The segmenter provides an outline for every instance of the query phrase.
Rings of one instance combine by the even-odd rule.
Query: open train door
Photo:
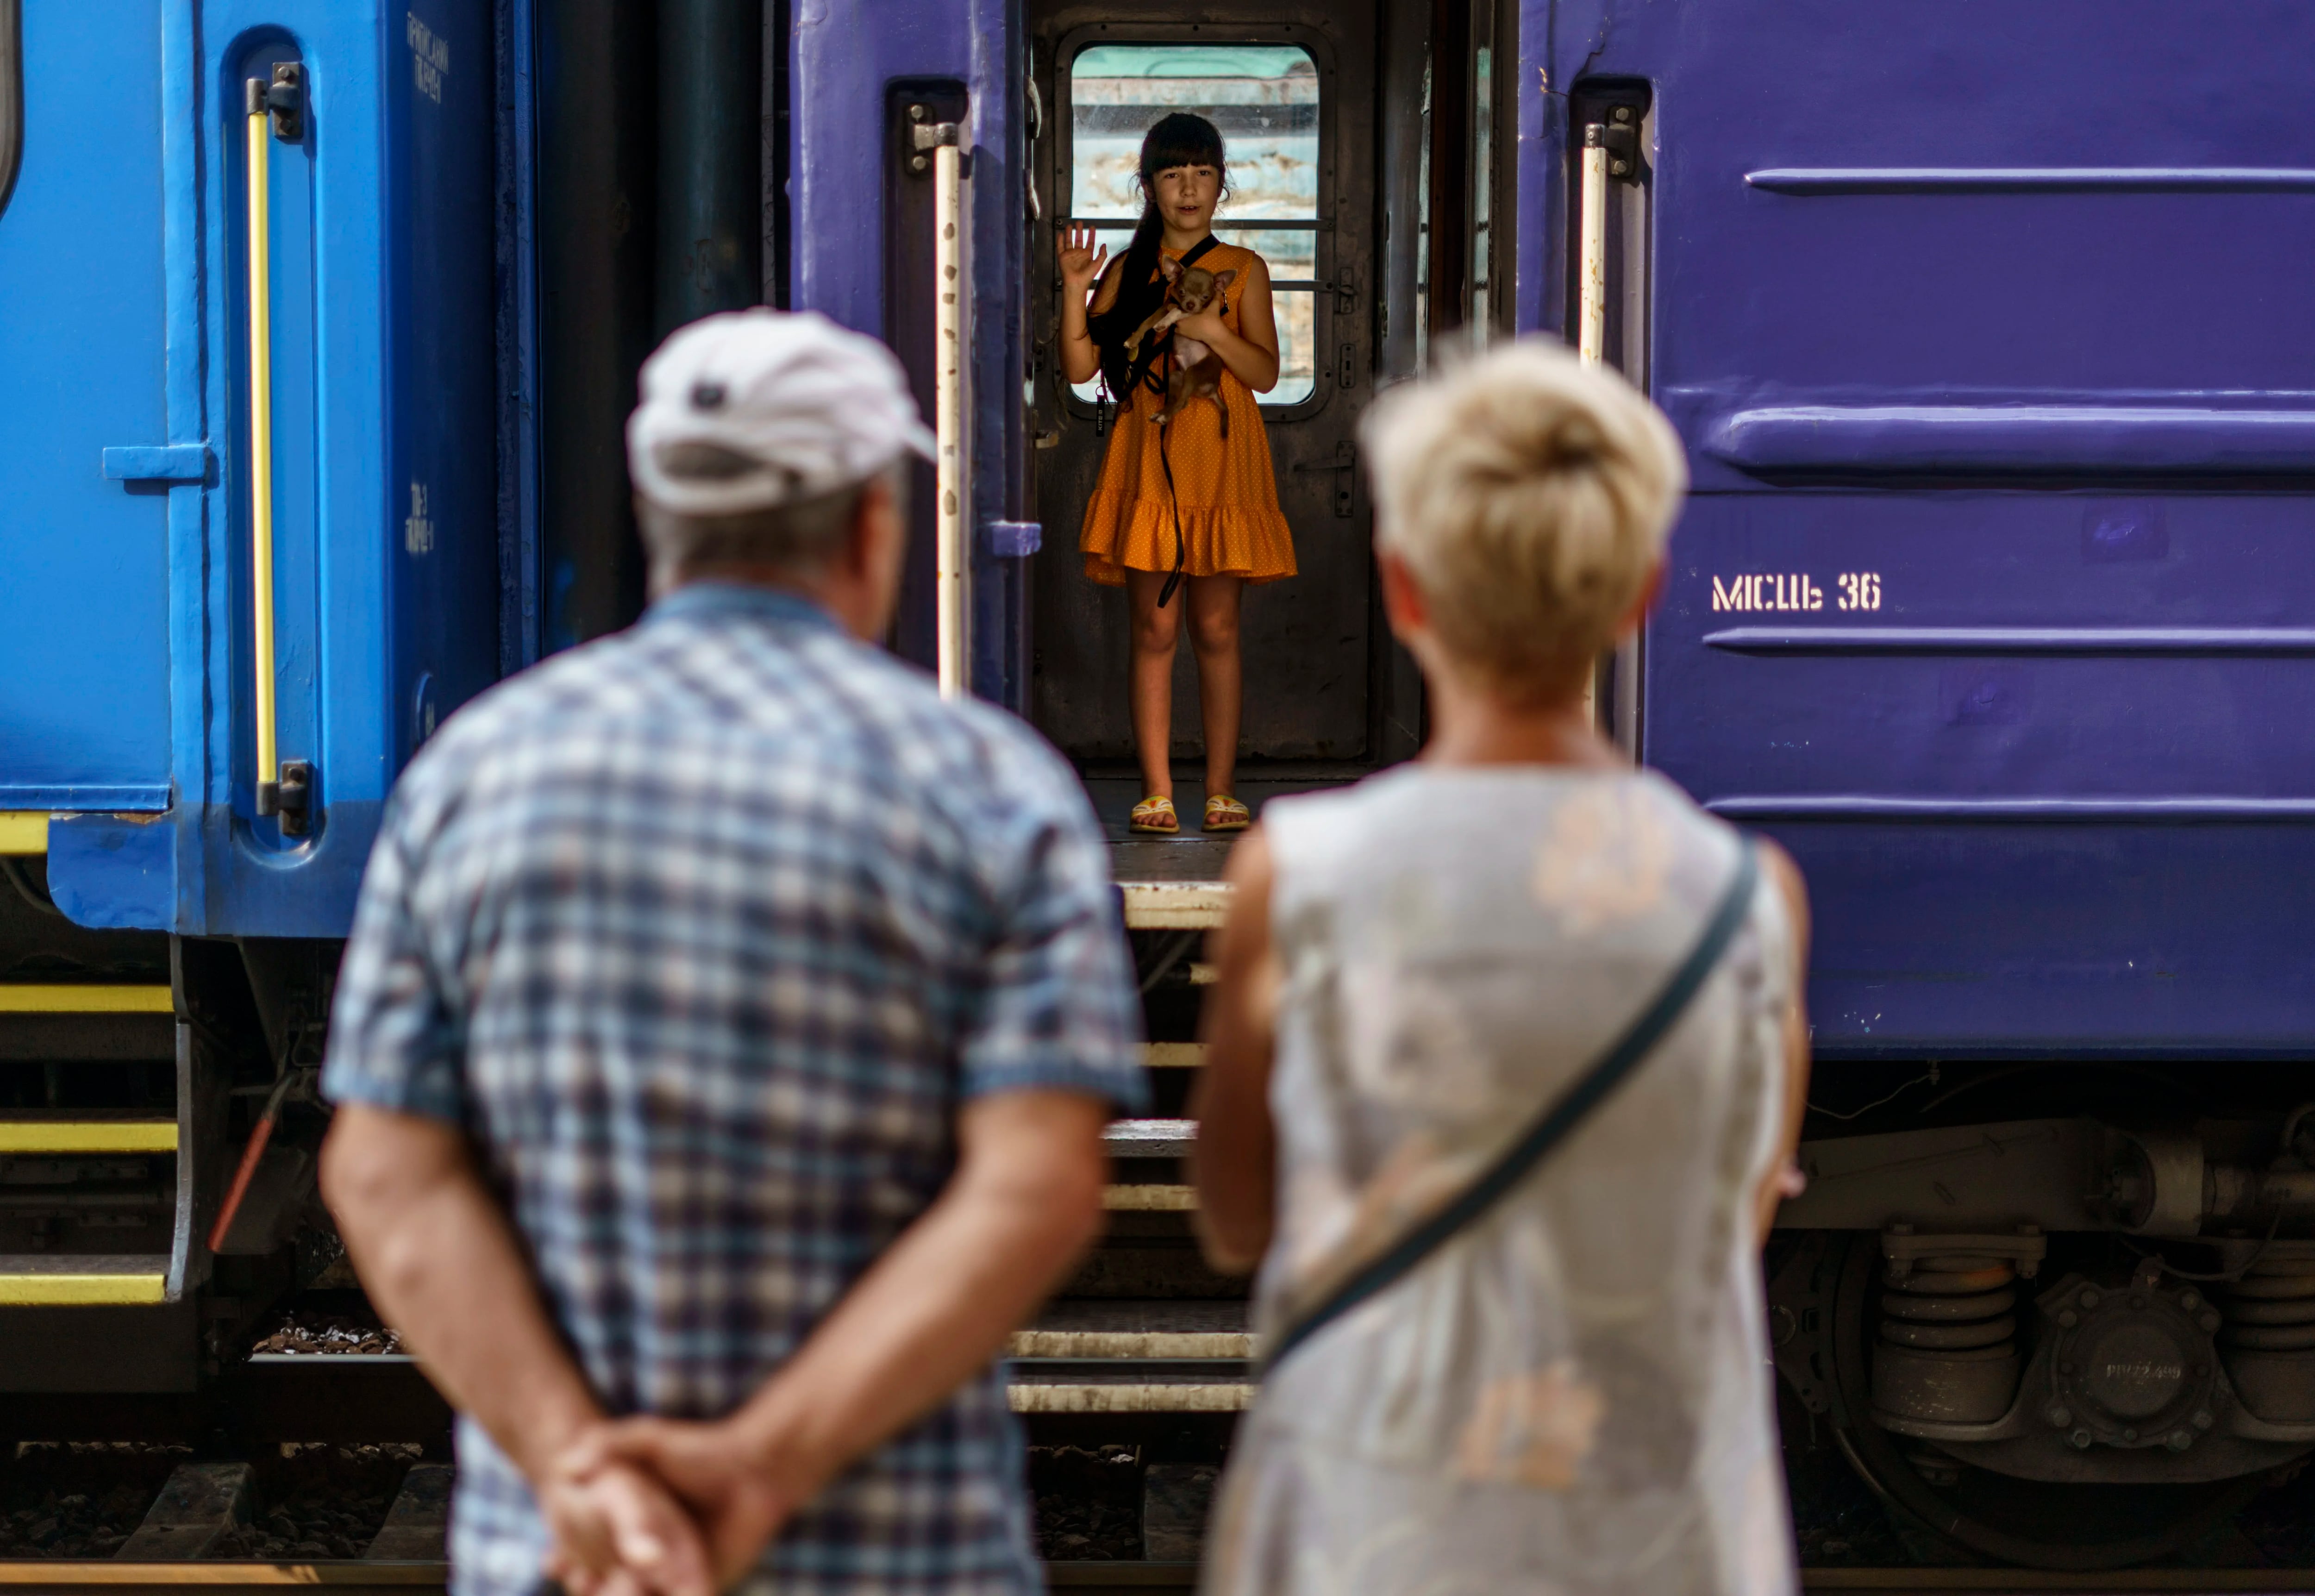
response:
[[[2315,32],[2291,4],[2186,9],[2142,0],[1870,8],[1785,0],[1526,6],[1522,236],[1535,240],[1581,211],[1585,128],[1609,145],[1607,341],[1674,418],[1688,443],[1696,491],[1676,536],[1669,597],[1646,635],[1644,755],[1719,813],[1783,840],[1808,874],[1818,923],[1811,1008],[1820,1055],[2223,1057],[2303,1053],[2315,1027],[2304,951],[2315,942],[2315,744],[2305,732],[2315,647]],[[1564,325],[1578,297],[1569,251],[1522,254],[1523,321]]]
[[[1028,442],[1024,405],[1024,237],[1038,200],[1026,184],[1023,151],[1036,112],[1028,99],[1018,0],[873,0],[850,8],[801,4],[787,40],[790,304],[887,341],[909,368],[923,414],[943,435],[943,464],[919,466],[910,507],[913,536],[893,642],[900,653],[1016,712],[1026,706],[1025,557],[1038,548],[1039,528],[1023,520]]]

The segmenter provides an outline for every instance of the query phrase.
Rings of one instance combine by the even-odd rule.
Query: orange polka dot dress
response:
[[[1219,388],[1230,417],[1227,439],[1212,400],[1196,396],[1163,429],[1155,423],[1166,396],[1142,384],[1116,414],[1099,484],[1087,506],[1079,540],[1087,575],[1100,584],[1122,586],[1127,570],[1170,573],[1175,567],[1175,518],[1178,506],[1183,571],[1190,576],[1236,574],[1258,584],[1297,573],[1291,529],[1279,505],[1272,458],[1256,397],[1237,377],[1225,369]],[[1197,263],[1215,272],[1234,269],[1237,274],[1224,291],[1226,325],[1239,329],[1239,308],[1255,253],[1218,243]]]

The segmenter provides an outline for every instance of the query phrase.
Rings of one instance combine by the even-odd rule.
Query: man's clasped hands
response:
[[[643,1417],[592,1423],[563,1442],[532,1477],[554,1544],[544,1571],[573,1596],[710,1596],[734,1584],[750,1568],[795,1507],[818,1486],[793,1467],[783,1467],[782,1450],[750,1432],[744,1413],[714,1424]]]

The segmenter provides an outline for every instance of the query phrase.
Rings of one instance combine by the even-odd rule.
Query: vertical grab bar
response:
[[[250,78],[245,83],[251,501],[254,689],[253,710],[256,768],[256,812],[262,816],[278,813],[279,798],[273,599],[273,541],[269,164],[271,135],[266,79]]]
[[[1605,126],[1593,122],[1584,127],[1581,164],[1578,350],[1580,363],[1588,368],[1603,364],[1606,314],[1606,205],[1609,173]]]
[[[275,644],[270,218],[270,142],[274,136],[291,141],[303,137],[302,69],[294,63],[276,64],[271,78],[246,79],[244,107],[248,239],[250,436],[253,704],[256,814],[277,817],[284,836],[303,836],[308,829],[313,770],[310,760],[281,760],[279,756]]]
[[[1588,368],[1603,365],[1606,312],[1606,203],[1608,179],[1604,127],[1595,123],[1584,126],[1580,182],[1578,345],[1579,364]],[[1598,669],[1585,678],[1583,709],[1586,719],[1600,727],[1602,719]]]
[[[970,551],[965,529],[969,513],[963,457],[965,341],[963,338],[962,159],[956,124],[943,124],[932,131],[943,140],[934,147],[934,199],[936,343],[935,391],[936,451],[936,661],[939,691],[945,698],[962,697],[971,692],[969,617]]]

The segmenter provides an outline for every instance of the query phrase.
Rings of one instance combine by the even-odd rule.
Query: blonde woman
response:
[[[1626,1077],[1529,1172],[1421,1262],[1284,1353],[1240,1431],[1208,1542],[1207,1596],[1448,1596],[1509,1592],[1785,1596],[1796,1581],[1766,1359],[1758,1248],[1788,1173],[1805,1094],[1805,896],[1791,862],[1764,843],[1752,891],[1740,838],[1662,777],[1635,768],[1592,729],[1584,690],[1598,655],[1634,632],[1661,584],[1666,536],[1685,482],[1680,444],[1660,414],[1620,380],[1530,340],[1384,397],[1364,427],[1379,509],[1378,554],[1390,624],[1425,672],[1433,733],[1421,761],[1341,792],[1275,801],[1231,858],[1237,905],[1220,939],[1199,1104],[1199,1217],[1208,1256],[1226,1269],[1260,1265],[1256,1326],[1269,1346],[1470,1186],[1646,1012],[1716,918],[1729,929],[1700,986]]]

